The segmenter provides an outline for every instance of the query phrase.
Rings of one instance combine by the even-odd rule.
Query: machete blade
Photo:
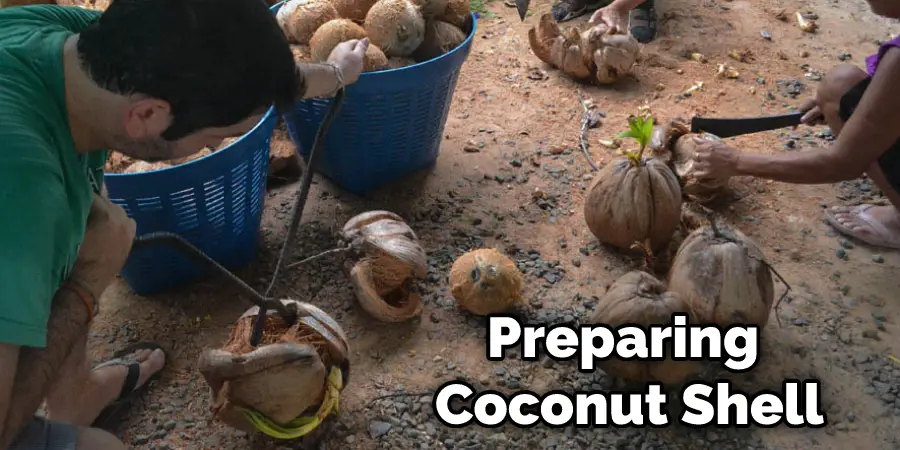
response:
[[[524,21],[528,11],[530,4],[530,0],[515,0],[516,7],[520,18],[520,20]]]
[[[691,121],[691,132],[694,133],[706,132],[724,138],[755,133],[800,125],[803,112],[773,116],[769,116],[750,118],[713,118],[693,117]]]

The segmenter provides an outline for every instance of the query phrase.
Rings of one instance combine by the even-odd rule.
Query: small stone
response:
[[[143,445],[148,443],[150,439],[150,436],[144,435],[139,435],[134,438],[133,443],[136,445]]]
[[[853,422],[855,422],[856,418],[855,414],[851,411],[849,411],[846,416],[848,421],[852,423]]]
[[[845,249],[843,248],[839,248],[835,251],[837,257],[843,260],[846,260],[847,258],[847,253]]]
[[[773,40],[772,39],[771,33],[765,30],[761,30],[760,33],[761,37],[766,40],[769,41]]]
[[[165,423],[163,427],[166,430],[173,430],[177,425],[178,424],[174,421],[170,420],[166,422]]]
[[[872,254],[872,261],[876,263],[883,263],[884,261],[884,259],[882,255],[878,254],[874,254],[873,256]]]
[[[866,329],[862,334],[864,338],[880,341],[880,337],[877,330],[870,329]]]
[[[369,430],[370,436],[374,439],[376,439],[387,434],[393,425],[385,422],[377,421],[371,421],[369,424]]]

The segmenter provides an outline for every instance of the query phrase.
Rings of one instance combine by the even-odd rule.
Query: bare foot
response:
[[[900,249],[900,214],[894,206],[880,206],[866,204],[855,206],[838,206],[830,208],[826,213],[826,221],[840,232],[870,245],[889,248]]]

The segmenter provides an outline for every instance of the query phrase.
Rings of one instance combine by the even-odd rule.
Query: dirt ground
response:
[[[519,429],[514,427],[450,429],[439,424],[430,413],[430,395],[378,397],[398,393],[426,393],[453,377],[503,390],[610,389],[604,374],[582,375],[570,366],[522,362],[514,357],[494,364],[484,359],[484,321],[456,311],[446,283],[449,265],[462,251],[493,245],[513,256],[526,274],[530,317],[547,322],[570,322],[587,311],[609,283],[641,262],[600,246],[588,231],[580,209],[592,172],[578,149],[581,110],[576,82],[540,63],[527,46],[527,30],[552,3],[542,0],[531,5],[536,14],[521,24],[513,9],[496,0],[479,21],[474,48],[460,76],[437,166],[362,199],[348,194],[317,177],[295,252],[297,260],[334,246],[334,232],[352,215],[369,209],[389,209],[407,218],[429,252],[431,270],[423,286],[426,304],[422,318],[402,325],[376,323],[359,308],[337,260],[325,260],[286,272],[274,293],[318,304],[346,328],[353,356],[351,380],[341,399],[341,418],[326,444],[330,449],[425,448],[814,449],[900,449],[900,364],[887,355],[900,355],[900,305],[897,301],[899,255],[840,238],[823,221],[824,206],[884,199],[866,178],[834,185],[798,186],[742,178],[731,180],[733,195],[718,207],[731,223],[759,241],[771,263],[793,288],[779,313],[783,327],[772,320],[764,331],[762,362],[751,374],[729,377],[745,390],[777,389],[786,378],[821,379],[829,425],[822,429],[761,428],[739,429]],[[597,143],[622,131],[626,117],[647,101],[657,116],[750,116],[785,112],[813,93],[823,73],[843,61],[859,65],[900,27],[873,15],[863,1],[704,0],[656,1],[662,19],[658,39],[643,48],[645,56],[632,77],[609,87],[587,87],[584,92],[606,115],[602,125],[588,133],[592,158],[602,165],[616,155]],[[171,348],[166,374],[133,411],[120,436],[133,448],[178,449],[296,448],[295,444],[250,437],[209,422],[209,393],[195,366],[200,350],[223,345],[233,321],[249,306],[224,280],[214,279],[150,298],[135,297],[121,281],[103,296],[104,308],[92,332],[92,350],[98,361],[132,340],[155,340]],[[259,260],[239,275],[262,291],[268,283],[297,183],[269,191]],[[777,153],[829,145],[829,130],[800,128],[736,138],[733,143],[747,152]],[[792,19],[796,9],[818,13],[819,33],[803,34]],[[717,63],[727,63],[740,72],[740,79],[715,78]],[[743,63],[727,58],[730,50],[751,50],[756,61]],[[678,95],[699,80],[705,87],[688,97]],[[704,53],[710,61],[704,65],[685,57],[692,52]],[[775,18],[781,8],[787,10],[788,22]]]

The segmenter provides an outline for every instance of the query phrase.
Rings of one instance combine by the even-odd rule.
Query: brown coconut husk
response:
[[[522,275],[515,263],[506,256],[495,249],[487,248],[470,251],[457,258],[451,267],[449,279],[452,294],[461,308],[477,315],[485,315],[504,312],[510,309],[517,303],[521,301],[521,292],[524,282]]]
[[[378,0],[367,13],[364,23],[365,30],[371,42],[378,46],[388,57],[401,56],[411,56],[416,49],[422,44],[425,36],[425,21],[418,7],[408,0]]]
[[[635,39],[624,31],[601,23],[583,31],[573,26],[562,30],[550,13],[542,15],[537,25],[532,27],[528,32],[530,46],[534,54],[544,62],[558,69],[577,80],[591,79],[600,84],[610,84],[630,73],[640,53],[640,45]]]
[[[597,174],[585,200],[584,209],[585,219],[590,230],[601,242],[623,249],[630,249],[635,244],[649,242],[651,252],[655,251],[668,244],[679,223],[682,200],[680,186],[673,172],[662,162],[652,157],[644,156],[638,166],[627,156],[612,160]]]
[[[663,124],[655,125],[648,148],[651,152],[652,156],[669,165],[671,164],[672,158],[672,149],[677,139],[682,136],[689,133],[690,129],[689,125],[679,118],[677,118]]]
[[[213,400],[212,412],[215,418],[232,427],[249,432],[256,430],[236,408],[250,408],[278,423],[286,423],[302,415],[314,412],[322,403],[326,390],[326,381],[331,367],[341,368],[345,384],[349,376],[349,350],[346,337],[340,326],[324,312],[311,305],[291,300],[281,301],[298,310],[298,320],[291,326],[272,311],[268,311],[264,324],[262,338],[257,348],[250,347],[249,342],[258,312],[258,307],[250,308],[237,320],[228,340],[222,348],[204,351],[200,356],[199,370],[211,388]]]
[[[720,139],[713,135],[706,133],[697,134],[689,133],[678,137],[672,148],[673,157],[672,168],[681,181],[683,195],[693,202],[707,203],[716,199],[722,192],[727,185],[727,180],[718,180],[700,179],[695,175],[694,160],[697,144],[694,140],[695,136],[703,139],[719,141]]]
[[[445,9],[443,13],[435,15],[434,18],[451,24],[463,30],[466,30],[471,16],[470,0],[447,0]],[[429,0],[433,3],[436,0]]]
[[[603,324],[613,328],[625,325],[636,325],[647,329],[651,326],[660,326],[671,324],[671,316],[675,313],[687,313],[690,321],[691,314],[689,308],[676,293],[666,290],[662,282],[646,272],[640,271],[633,271],[627,273],[614,282],[607,291],[599,300],[589,320],[589,324]],[[607,360],[598,362],[599,367],[609,375],[634,383],[658,382],[669,385],[679,384],[687,381],[701,372],[703,368],[701,363],[694,361],[675,361],[668,359],[661,361],[626,361],[613,357]],[[672,351],[670,346],[667,350],[667,356]]]
[[[363,71],[368,72],[383,70],[388,67],[388,60],[386,56],[380,48],[373,44],[369,44],[366,51],[365,55]]]
[[[685,239],[675,257],[668,275],[668,289],[678,294],[694,313],[698,321],[725,327],[731,325],[755,325],[763,327],[768,323],[769,313],[774,303],[774,283],[770,269],[758,244],[739,230],[719,224],[698,228]]]
[[[347,265],[350,278],[357,298],[364,310],[379,320],[387,322],[397,322],[407,320],[421,314],[422,306],[421,298],[412,289],[413,279],[426,277],[428,270],[427,257],[414,231],[396,214],[386,211],[369,211],[353,217],[347,222],[342,230],[342,237],[349,242],[355,254],[354,261]]]
[[[327,22],[318,28],[309,40],[310,54],[313,60],[318,61],[326,61],[335,47],[343,42],[362,39],[367,37],[367,33],[365,29],[359,25],[348,19],[338,18]]]
[[[416,61],[423,62],[436,58],[454,49],[460,45],[465,41],[466,37],[465,33],[459,28],[449,23],[438,20],[429,20],[426,24],[426,30],[424,39],[421,45],[413,52],[413,57]]]
[[[377,0],[330,0],[340,17],[352,20],[361,24],[365,19],[366,15]]]
[[[309,43],[316,30],[329,21],[342,17],[330,0],[289,0],[281,6],[276,15],[277,20],[290,43],[304,45]]]

